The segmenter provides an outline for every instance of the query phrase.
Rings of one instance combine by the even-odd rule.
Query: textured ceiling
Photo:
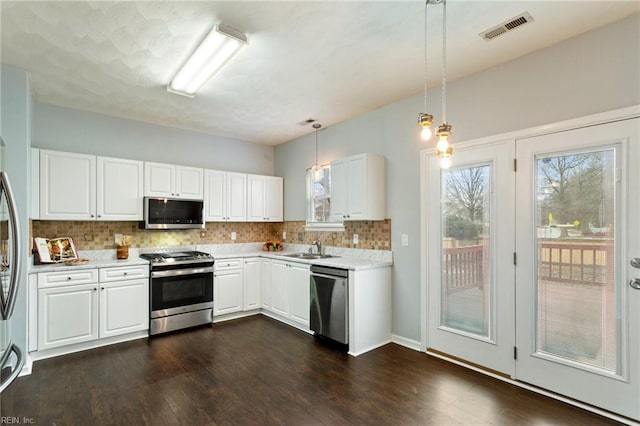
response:
[[[185,1],[57,2],[0,1],[2,62],[30,72],[32,92],[37,101],[275,146],[314,130],[295,124],[312,116],[326,127],[375,108],[421,92],[424,82],[424,1],[257,1],[197,2]],[[448,67],[449,81],[513,59],[640,11],[639,1],[448,1]],[[204,86],[193,100],[166,92],[166,84],[215,23],[226,23],[248,34],[249,46]],[[429,86],[439,86],[442,6],[428,6]],[[481,39],[478,33],[526,11],[533,16],[534,22],[488,42]]]

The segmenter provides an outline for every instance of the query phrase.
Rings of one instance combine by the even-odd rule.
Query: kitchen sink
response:
[[[312,260],[317,259],[322,259],[340,257],[328,254],[315,254],[304,252],[299,252],[301,253],[283,254],[282,256],[286,257],[304,259],[308,259]]]

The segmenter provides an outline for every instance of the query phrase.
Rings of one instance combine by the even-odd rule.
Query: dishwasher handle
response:
[[[322,266],[316,265],[312,265],[310,268],[312,275],[328,275],[331,277],[337,277],[348,278],[348,270]]]

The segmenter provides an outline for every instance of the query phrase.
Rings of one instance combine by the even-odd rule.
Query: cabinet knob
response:
[[[103,287],[101,287],[101,290],[105,290],[105,288]]]
[[[126,272],[124,272],[125,277],[127,275],[129,274]]]
[[[68,278],[67,276],[67,280],[71,280],[73,278],[69,276]]]
[[[94,218],[94,215],[92,214],[89,216],[92,218]]]
[[[97,288],[93,288],[93,291],[96,292],[97,290]]]

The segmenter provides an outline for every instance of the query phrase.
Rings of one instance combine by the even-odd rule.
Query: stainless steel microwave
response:
[[[204,200],[183,199],[152,197],[144,197],[144,229],[186,229],[205,228],[204,207]]]

